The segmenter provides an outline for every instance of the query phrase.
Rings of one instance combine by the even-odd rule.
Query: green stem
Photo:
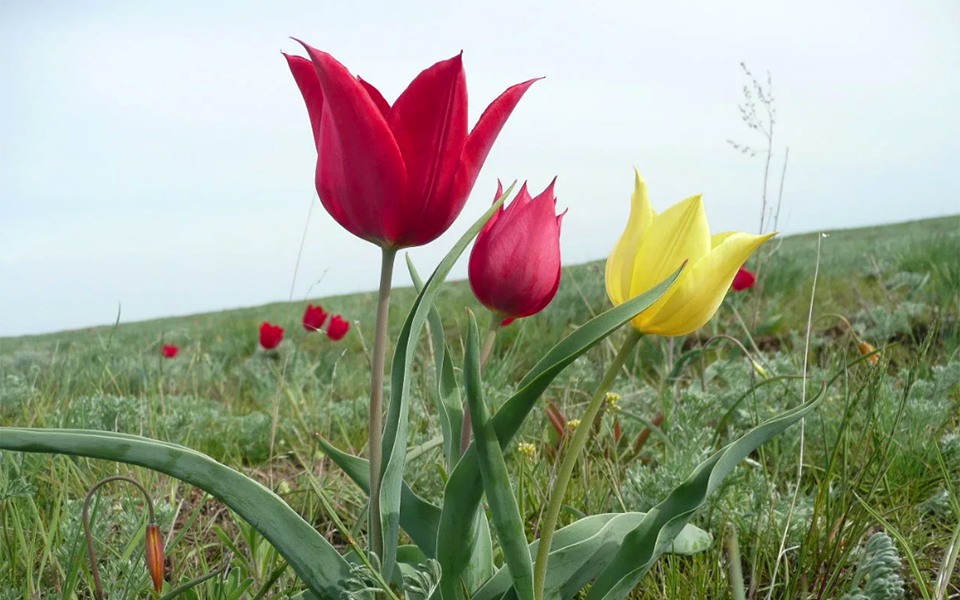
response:
[[[745,600],[746,596],[743,582],[741,558],[737,534],[736,526],[731,523],[727,523],[727,536],[726,543],[729,578],[731,589],[731,593],[733,600]]]
[[[481,351],[480,362],[481,374],[483,371],[486,363],[493,348],[497,333],[503,320],[503,316],[491,311],[489,324]],[[472,420],[468,409],[464,414],[461,433],[461,441],[460,456],[464,454],[469,446],[471,440],[472,426]]]
[[[371,377],[371,385],[369,409],[369,443],[370,489],[369,534],[370,548],[378,557],[382,557],[383,547],[380,516],[380,499],[383,425],[382,420],[382,399],[388,328],[388,319],[392,276],[396,250],[391,248],[383,248],[375,334],[374,338]]]
[[[541,529],[541,535],[534,570],[534,600],[543,600],[545,581],[552,539],[568,485],[578,458],[586,443],[591,431],[590,425],[603,405],[606,393],[614,381],[629,355],[643,334],[631,327],[628,335],[597,389],[564,455],[559,474],[550,495],[550,499]]]

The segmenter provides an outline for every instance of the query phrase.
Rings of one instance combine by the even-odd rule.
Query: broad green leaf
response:
[[[518,505],[514,496],[503,454],[489,415],[481,389],[479,334],[475,316],[468,308],[469,324],[465,356],[464,376],[475,444],[484,491],[490,507],[494,528],[516,591],[520,600],[533,600],[533,567]]]
[[[620,600],[626,597],[653,565],[662,553],[668,550],[674,539],[697,510],[738,463],[764,443],[810,413],[818,405],[823,394],[823,387],[816,398],[759,425],[735,441],[718,451],[709,459],[697,467],[689,478],[671,492],[665,500],[650,510],[642,521],[625,538],[616,556],[595,581],[587,596],[587,600]]]
[[[485,511],[481,510],[476,512],[474,519],[475,526],[469,530],[469,535],[465,537],[464,546],[472,542],[472,549],[466,548],[470,553],[470,557],[461,575],[461,579],[466,589],[475,590],[492,577],[497,569],[493,560],[494,552],[489,522]]]
[[[437,380],[437,394],[441,427],[444,443],[444,453],[448,471],[452,470],[460,456],[461,432],[463,421],[463,407],[453,365],[445,338],[443,324],[435,305],[431,305],[428,317],[435,357],[435,368]],[[420,292],[424,285],[408,253],[406,257],[408,269],[416,291]]]
[[[641,522],[646,513],[633,512],[618,514],[603,514],[586,517],[556,532],[552,541],[545,588],[545,600],[568,600],[573,597],[589,582],[596,578],[599,574],[612,560],[619,548],[625,535]],[[673,554],[690,555],[706,550],[712,541],[710,534],[688,523],[677,537],[671,550]],[[506,569],[501,569],[472,596],[472,600],[515,600],[516,596]],[[529,547],[529,554],[535,557],[540,541],[536,540]]]
[[[400,525],[428,558],[436,558],[436,537],[440,516],[440,508],[423,499],[411,490],[404,482],[401,492]],[[348,454],[338,449],[322,438],[316,437],[324,453],[354,481],[365,493],[369,494],[370,485],[368,460]]]
[[[520,382],[519,389],[497,412],[491,419],[502,449],[508,445],[542,394],[558,374],[576,359],[658,300],[674,283],[682,271],[682,267],[664,281],[648,291],[595,317],[564,338],[547,353]],[[476,449],[472,443],[451,474],[446,484],[436,551],[443,570],[441,589],[444,600],[459,600],[463,598],[462,579],[471,558],[474,515],[479,511],[483,490]],[[475,589],[467,587],[471,594]]]
[[[415,356],[417,343],[433,302],[444,280],[464,250],[488,220],[499,208],[512,190],[512,185],[491,207],[457,242],[437,267],[414,302],[400,333],[391,366],[391,398],[383,438],[383,462],[380,495],[380,512],[383,540],[382,573],[393,573],[399,537],[401,495],[408,434],[410,374]]]
[[[0,449],[29,452],[66,454],[133,464],[164,473],[206,491],[223,502],[251,525],[278,550],[297,574],[322,600],[341,600],[341,581],[350,576],[348,564],[328,541],[279,497],[259,483],[197,451],[177,445],[136,436],[99,431],[67,430],[0,427]]]

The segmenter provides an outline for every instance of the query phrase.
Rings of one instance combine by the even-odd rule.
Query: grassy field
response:
[[[736,545],[748,598],[891,599],[901,577],[907,599],[930,597],[960,530],[960,216],[886,226],[789,237],[759,267],[759,287],[729,296],[712,322],[698,334],[673,341],[645,338],[615,385],[620,411],[608,410],[568,492],[563,524],[583,513],[649,509],[714,449],[827,385],[825,401],[803,427],[794,426],[742,463],[693,522],[715,536],[710,550],[691,557],[665,556],[631,596],[636,599],[731,598],[730,557]],[[322,457],[314,433],[355,454],[364,453],[370,345],[376,301],[375,292],[320,299],[325,309],[356,322],[340,343],[299,326],[306,301],[0,340],[0,425],[100,429],[139,434],[191,446],[268,484],[336,543],[343,543],[309,485],[319,480],[357,538],[365,535],[364,495]],[[270,545],[216,501],[175,480],[146,470],[100,461],[4,451],[0,456],[0,598],[92,598],[79,514],[87,489],[104,476],[133,475],[153,492],[169,552],[167,581],[176,584],[227,565],[227,573],[196,588],[195,598],[282,598],[303,588]],[[561,337],[608,305],[603,286],[603,262],[565,268],[559,295],[543,313],[509,326],[500,335],[484,380],[493,405],[504,402],[524,373]],[[103,487],[94,525],[109,599],[146,597],[148,577],[142,565],[143,503],[124,488]],[[428,500],[439,497],[446,474],[440,465],[432,361],[424,339],[414,389],[407,482]],[[530,537],[535,539],[547,488],[556,471],[557,435],[544,411],[538,411],[519,436],[537,449],[533,458],[511,447],[506,456]],[[615,339],[590,352],[562,374],[544,396],[568,418],[578,418],[614,352]],[[459,366],[466,324],[464,305],[479,309],[465,281],[446,284],[437,303]],[[274,353],[257,348],[257,327],[265,320],[285,326],[288,337]],[[390,324],[394,339],[414,295],[406,288],[395,292]],[[723,337],[694,353],[718,333],[739,340],[769,379],[764,379],[738,345]],[[858,338],[881,350],[877,365],[860,356]],[[807,327],[819,240],[822,245],[811,326]],[[954,573],[942,597],[960,596],[960,576]],[[164,342],[182,347],[175,359],[160,358]],[[890,573],[876,549],[884,547],[898,566]],[[658,430],[641,434],[656,416],[663,417]]]

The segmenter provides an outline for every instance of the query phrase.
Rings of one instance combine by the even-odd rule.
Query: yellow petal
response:
[[[665,279],[678,268],[687,259],[691,265],[709,252],[711,247],[709,228],[701,197],[697,195],[686,199],[671,207],[655,218],[655,222],[643,240],[635,261],[631,284],[630,296],[634,297],[650,289]]]
[[[737,234],[739,232],[724,232],[713,235],[711,239],[711,248],[716,248],[725,240],[729,237]]]
[[[635,190],[632,196],[631,210],[627,225],[606,263],[605,278],[608,296],[614,305],[618,305],[630,298],[631,279],[634,270],[633,266],[644,234],[653,222],[656,214],[649,203],[646,184],[635,168]]]
[[[738,270],[757,248],[776,233],[759,236],[743,233],[724,233],[713,237],[720,241],[709,253],[694,264],[689,265],[671,293],[662,300],[663,304],[650,314],[642,325],[644,332],[672,337],[689,334],[706,324],[717,311]]]

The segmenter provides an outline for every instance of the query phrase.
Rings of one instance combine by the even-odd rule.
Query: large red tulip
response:
[[[755,274],[743,267],[740,267],[732,282],[731,287],[734,291],[742,291],[751,288],[755,285],[756,279]]]
[[[312,304],[308,304],[304,314],[302,322],[303,326],[308,332],[317,331],[322,327],[328,315],[321,306],[313,306]]]
[[[282,327],[263,322],[260,328],[260,344],[264,349],[269,350],[276,348],[282,340],[284,335],[284,330]]]
[[[530,197],[525,183],[514,200],[506,209],[501,206],[480,232],[470,255],[468,271],[470,284],[476,297],[488,308],[507,319],[531,316],[544,309],[556,295],[561,281],[560,233],[563,214],[555,215],[556,199],[554,195],[554,180],[545,191],[535,198]],[[498,185],[498,198],[502,193],[502,185]]]
[[[509,115],[535,79],[510,87],[486,108],[473,130],[468,133],[466,80],[460,54],[422,71],[391,106],[373,85],[353,75],[331,55],[303,44],[310,59],[284,54],[306,104],[318,153],[315,183],[322,204],[338,223],[355,235],[387,249],[424,245],[444,233],[461,211],[492,146]]]

